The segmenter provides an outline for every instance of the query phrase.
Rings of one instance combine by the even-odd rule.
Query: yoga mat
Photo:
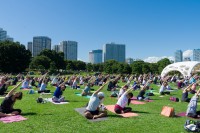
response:
[[[126,118],[129,117],[139,116],[138,115],[138,114],[131,112],[127,113],[121,114],[117,114],[118,115],[119,115]],[[107,110],[112,111],[110,112],[114,113],[116,114],[117,113],[115,113],[114,108],[115,105],[106,105],[105,108],[106,106]]]
[[[161,94],[157,92],[153,92],[154,95],[159,95]]]
[[[103,117],[101,118],[93,119],[89,119],[85,118],[91,122],[95,122],[107,120],[109,118],[107,117]],[[85,107],[81,108],[77,108],[74,110],[80,114],[85,117],[84,114],[84,113],[86,109]]]
[[[23,90],[32,90],[30,89],[24,88],[26,89],[20,89]]]
[[[178,89],[174,90],[176,89],[172,90],[166,90],[166,92],[171,92],[178,91]]]
[[[194,118],[186,116],[186,112],[182,112],[175,115],[181,117],[186,117],[194,119],[200,119],[200,118]]]
[[[136,97],[132,97],[131,100],[133,100],[137,101],[137,98]],[[142,101],[149,102],[153,102],[153,100],[144,100]]]
[[[77,92],[75,93],[78,97],[79,96],[86,98],[90,98],[92,96],[86,95],[88,96],[81,96],[81,94]]]
[[[45,100],[52,103],[57,105],[64,104],[68,104],[70,102],[59,102],[61,103],[54,102],[53,103],[52,98],[47,98],[43,99]]]
[[[4,99],[6,97],[0,97],[0,99]]]
[[[134,104],[138,105],[147,104],[144,102],[137,101],[135,100],[131,100],[131,103]]]
[[[24,118],[24,117],[20,115],[15,115],[17,116],[13,116],[1,117],[0,120],[1,121],[4,123],[8,123],[17,122],[25,120],[27,120],[27,118]]]
[[[51,95],[53,93],[40,93],[40,95]]]

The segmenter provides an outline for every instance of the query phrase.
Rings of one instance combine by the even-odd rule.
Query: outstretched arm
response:
[[[6,96],[7,97],[11,96],[14,92],[14,91],[23,83],[21,82],[15,86]]]
[[[106,84],[108,84],[109,81],[108,81],[102,85],[98,90],[93,93],[94,94],[98,94],[98,92],[99,92],[103,89]]]

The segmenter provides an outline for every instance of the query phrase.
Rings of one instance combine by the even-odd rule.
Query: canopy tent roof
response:
[[[184,77],[191,76],[191,74],[200,70],[200,62],[194,61],[188,61],[186,62],[180,62],[171,64],[165,67],[162,72],[161,75],[162,78],[166,76],[169,72],[174,71],[179,71]]]

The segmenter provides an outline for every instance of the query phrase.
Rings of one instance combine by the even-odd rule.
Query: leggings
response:
[[[132,108],[130,107],[124,107],[122,110],[119,108],[115,108],[115,112],[118,114],[121,114],[123,109],[124,114],[125,113],[133,111],[132,110]]]

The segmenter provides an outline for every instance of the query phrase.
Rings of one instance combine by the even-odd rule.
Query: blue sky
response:
[[[151,57],[173,56],[175,50],[180,49],[184,51],[189,49],[200,48],[200,0],[0,0],[0,27],[7,31],[9,36],[14,37],[15,41],[20,41],[21,43],[26,45],[28,41],[32,41],[33,36],[49,36],[52,40],[52,45],[58,44],[60,41],[67,40],[78,41],[78,58],[84,61],[88,61],[88,52],[95,49],[102,49],[103,44],[111,42],[122,44],[126,44],[126,57],[145,59]]]

